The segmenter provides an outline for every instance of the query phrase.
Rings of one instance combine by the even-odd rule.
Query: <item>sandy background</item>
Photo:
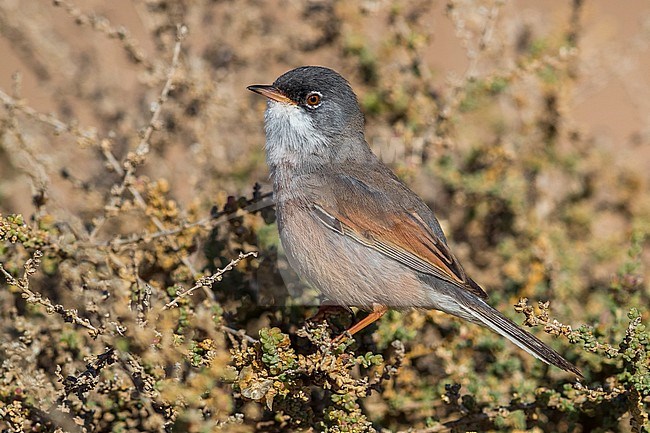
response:
[[[250,84],[271,82],[276,76],[293,67],[305,64],[319,64],[339,69],[362,97],[368,90],[338,50],[326,47],[305,51],[297,49],[300,44],[313,43],[323,36],[317,26],[336,26],[329,16],[316,16],[315,27],[306,22],[304,3],[296,1],[272,1],[262,4],[231,2],[205,3],[188,15],[189,36],[183,49],[207,58],[206,50],[216,53],[212,73],[216,93],[229,129],[217,132],[216,125],[204,125],[207,135],[220,136],[212,142],[200,143],[205,147],[215,146],[211,153],[225,166],[242,167],[242,151],[258,153],[263,141],[261,125],[261,103],[253,102],[245,87]],[[0,10],[1,39],[0,87],[6,91],[12,87],[12,73],[21,73],[21,94],[27,104],[44,113],[52,112],[87,126],[105,123],[96,113],[117,110],[100,99],[90,109],[74,93],[108,92],[134,111],[144,108],[145,101],[139,100],[142,74],[125,56],[119,44],[88,28],[71,25],[74,20],[60,7],[54,7],[48,2],[3,0]],[[624,6],[604,0],[584,2],[580,22],[579,80],[560,108],[574,127],[592,136],[594,147],[608,149],[616,159],[612,162],[649,177],[650,95],[650,6],[643,0],[628,1]],[[494,59],[504,42],[528,32],[530,38],[552,35],[567,28],[570,20],[570,2],[515,1],[502,4],[493,27],[494,39],[501,41],[485,53],[470,71],[466,43],[446,12],[445,2],[423,2],[412,10],[426,26],[429,40],[421,50],[422,60],[431,71],[431,88],[441,89],[470,72],[480,76],[492,72],[497,63]],[[158,56],[147,33],[146,2],[92,0],[78,5],[82,12],[91,12],[108,19],[114,28],[125,27],[149,59]],[[343,32],[365,35],[369,44],[382,48],[382,26],[386,21],[389,1],[362,1],[364,14],[353,22],[343,22]],[[4,178],[1,210],[28,213],[30,205],[24,198],[25,182],[7,183]],[[191,143],[180,143],[163,158],[173,164],[161,168],[160,172],[171,171]],[[255,163],[250,179],[265,180],[264,165]],[[181,200],[189,200],[194,180],[187,185],[178,185]],[[484,16],[498,3],[486,2],[480,7]],[[339,4],[335,7],[345,17],[347,6]],[[388,55],[384,64],[389,67],[396,57]],[[65,158],[60,158],[54,165],[65,165]],[[473,30],[473,23],[468,19],[467,30]],[[317,6],[328,2],[306,2]],[[242,139],[240,130],[250,135]]]

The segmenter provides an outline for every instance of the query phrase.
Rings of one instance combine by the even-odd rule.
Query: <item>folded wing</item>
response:
[[[431,275],[466,290],[483,299],[487,298],[487,294],[472,280],[468,277],[460,264],[444,242],[436,235],[415,206],[405,206],[381,207],[395,201],[382,200],[383,191],[375,190],[370,186],[358,180],[340,176],[335,179],[338,193],[334,202],[313,202],[313,214],[328,228],[350,238],[391,258],[419,272]],[[350,201],[350,197],[355,197],[355,202]],[[358,205],[360,201],[365,202],[363,206]],[[427,207],[426,211],[431,212]]]

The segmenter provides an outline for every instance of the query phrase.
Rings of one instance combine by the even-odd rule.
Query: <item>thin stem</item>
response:
[[[178,296],[168,303],[162,308],[163,311],[171,308],[177,306],[179,301],[184,298],[191,295],[195,291],[200,288],[205,286],[210,287],[216,282],[221,280],[223,274],[233,269],[241,261],[251,256],[257,257],[258,253],[255,251],[245,253],[240,253],[239,257],[233,260],[223,268],[218,270],[215,274],[210,276],[201,278],[197,280],[194,286],[178,295]]]

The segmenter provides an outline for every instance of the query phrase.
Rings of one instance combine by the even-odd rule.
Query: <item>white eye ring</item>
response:
[[[321,92],[313,91],[309,93],[305,99],[306,105],[308,107],[311,109],[314,109],[318,107],[322,104],[322,96]]]

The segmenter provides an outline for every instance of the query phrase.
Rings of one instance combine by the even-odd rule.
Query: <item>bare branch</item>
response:
[[[198,289],[205,286],[210,287],[216,282],[221,280],[223,274],[233,269],[238,263],[247,258],[252,256],[257,258],[258,252],[254,251],[246,253],[241,253],[237,259],[233,259],[230,263],[223,268],[219,270],[213,275],[201,278],[197,280],[194,286],[186,291],[184,291],[162,308],[163,311],[176,306],[180,300],[190,295]]]
[[[56,313],[62,316],[65,322],[73,323],[88,329],[92,338],[96,338],[101,332],[91,324],[89,320],[78,316],[78,311],[74,309],[65,309],[61,304],[53,304],[51,300],[41,295],[40,293],[32,291],[29,286],[29,278],[37,272],[43,253],[38,249],[29,260],[24,265],[25,272],[21,278],[17,279],[4,269],[3,265],[0,262],[0,271],[5,277],[9,284],[19,288],[22,292],[22,296],[28,303],[35,304],[39,304],[45,307],[48,313]]]

